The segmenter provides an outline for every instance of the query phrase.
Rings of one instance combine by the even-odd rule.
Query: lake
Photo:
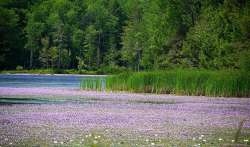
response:
[[[80,86],[81,79],[88,77],[88,78],[91,77],[95,78],[96,77],[101,77],[97,75],[45,75],[25,74],[0,74],[0,87],[44,87],[50,87],[69,88],[79,88]]]
[[[246,118],[241,134],[239,142],[245,144],[244,140],[250,139],[250,98],[217,98],[193,96],[158,95],[154,94],[103,91],[79,90],[81,79],[98,76],[72,75],[25,75],[17,74],[9,75],[5,75],[0,75],[0,146],[77,146],[113,146],[117,147],[132,146],[143,146],[147,147],[152,146],[195,146],[199,144],[206,146],[221,146],[224,144],[231,143],[232,138],[237,130],[240,122]]]

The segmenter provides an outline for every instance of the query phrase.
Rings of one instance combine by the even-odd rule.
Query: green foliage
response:
[[[17,65],[21,63],[20,60],[23,60],[23,57],[19,55],[22,53],[23,44],[22,44],[24,40],[23,39],[22,37],[23,33],[21,29],[21,25],[20,22],[22,22],[21,17],[22,13],[18,11],[22,11],[23,7],[21,5],[19,9],[15,8],[14,4],[19,2],[13,2],[8,0],[5,1],[1,1],[0,4],[0,55],[0,68],[3,69],[15,68],[16,66]]]
[[[195,95],[218,96],[230,96],[249,97],[250,93],[250,77],[249,73],[245,74],[244,75],[237,71],[219,71],[197,70],[172,70],[168,71],[160,71],[148,72],[128,73],[112,76],[107,77],[107,90],[122,90],[136,92],[162,93],[166,94]]]
[[[223,68],[238,68],[240,57],[241,52],[249,52],[249,44],[245,42],[246,36],[245,37],[247,29],[244,26],[248,24],[247,20],[244,22],[240,22],[242,18],[248,18],[250,13],[246,13],[247,5],[239,7],[237,2],[225,1],[222,5],[214,7],[215,6],[208,6],[204,8],[200,16],[199,20],[194,27],[190,29],[185,40],[182,48],[185,58],[184,63],[188,65],[193,67],[210,68],[214,68],[218,69]]]
[[[55,67],[53,63],[54,58],[58,59],[56,68],[70,68],[83,67],[82,63],[84,63],[84,68],[90,70],[95,69],[100,66],[104,59],[106,53],[115,42],[110,42],[110,39],[118,34],[114,34],[118,19],[111,13],[110,9],[103,1],[99,0],[94,2],[86,0],[84,1],[60,1],[55,0],[51,1],[44,1],[32,7],[31,11],[28,14],[28,22],[26,29],[28,41],[26,46],[30,51],[31,56],[30,61],[31,67],[33,62],[39,62],[35,65],[42,65],[42,67],[53,68]],[[37,55],[41,59],[38,61],[32,61]],[[51,56],[52,64],[48,64],[49,56]],[[46,44],[42,43],[44,39],[48,40]],[[56,54],[51,54],[56,52]]]
[[[127,70],[125,67],[121,67],[116,65],[111,65],[107,66],[101,66],[100,68],[97,72],[97,73],[102,74],[117,74],[122,73]]]
[[[243,71],[249,72],[250,70],[250,52],[245,52],[247,53],[243,53],[243,55],[241,57],[240,62],[240,66]]]
[[[0,5],[1,48],[0,55],[0,69],[9,68],[15,69],[16,65],[21,65],[25,68],[54,68],[65,69],[94,70],[100,72],[104,71],[111,72],[113,68],[125,67],[128,69],[136,71],[145,70],[155,70],[168,69],[180,67],[185,67],[213,69],[237,69],[242,68],[242,63],[241,58],[243,53],[249,53],[250,41],[250,3],[246,0],[208,0],[204,1],[200,0],[142,0],[138,1],[130,0],[60,0],[26,0],[20,1],[4,0]]]

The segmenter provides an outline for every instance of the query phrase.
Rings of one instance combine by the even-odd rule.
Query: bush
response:
[[[109,66],[103,66],[96,72],[99,74],[117,74],[122,73],[127,70],[129,70],[124,67],[120,67],[116,65],[111,65]]]
[[[53,68],[53,73],[58,74],[64,74],[64,70],[63,69],[55,68],[54,70]]]
[[[18,65],[16,68],[16,70],[23,70],[23,66]]]

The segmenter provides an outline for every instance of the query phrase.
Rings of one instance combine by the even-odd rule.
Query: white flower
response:
[[[8,141],[8,138],[3,139],[6,141]]]
[[[250,140],[245,139],[244,142],[248,142]]]
[[[84,139],[81,139],[81,141],[84,141]]]
[[[86,138],[88,138],[88,135],[85,135]]]
[[[217,139],[220,141],[223,141],[223,139],[221,138]]]
[[[200,136],[199,139],[200,140],[203,138]]]
[[[101,136],[96,136],[99,138],[101,138]]]
[[[53,143],[57,144],[58,142],[55,140]]]
[[[62,142],[60,142],[60,144],[65,144]]]
[[[192,140],[195,141],[196,139],[197,138],[193,137]]]
[[[206,142],[206,139],[203,139],[203,142]]]
[[[157,134],[153,135],[156,137],[159,135]]]
[[[146,139],[146,142],[149,142],[149,139]]]
[[[201,135],[201,137],[204,137],[204,135]]]
[[[96,144],[99,142],[95,140],[94,139],[93,143]]]
[[[231,140],[232,143],[236,142],[234,141],[236,140]]]
[[[91,135],[93,134],[89,134],[89,137],[93,136]]]
[[[71,140],[70,138],[70,142],[73,142],[72,138]]]
[[[10,142],[9,145],[12,145],[14,143]]]
[[[153,143],[152,141],[151,145],[155,145],[154,141]]]
[[[99,137],[96,136],[93,138],[97,139]]]

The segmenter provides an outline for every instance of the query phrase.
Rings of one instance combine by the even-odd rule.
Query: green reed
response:
[[[195,95],[218,96],[225,96],[250,97],[250,74],[246,72],[234,71],[220,71],[198,70],[191,70],[177,69],[179,70],[159,71],[143,72],[125,73],[111,76],[107,77],[106,82],[106,90],[128,91],[135,92],[158,93],[167,94],[190,95]]]
[[[82,90],[99,90],[97,91],[105,90],[106,84],[106,82],[104,78],[98,78],[94,77],[96,78],[84,78],[81,80],[80,87]]]

